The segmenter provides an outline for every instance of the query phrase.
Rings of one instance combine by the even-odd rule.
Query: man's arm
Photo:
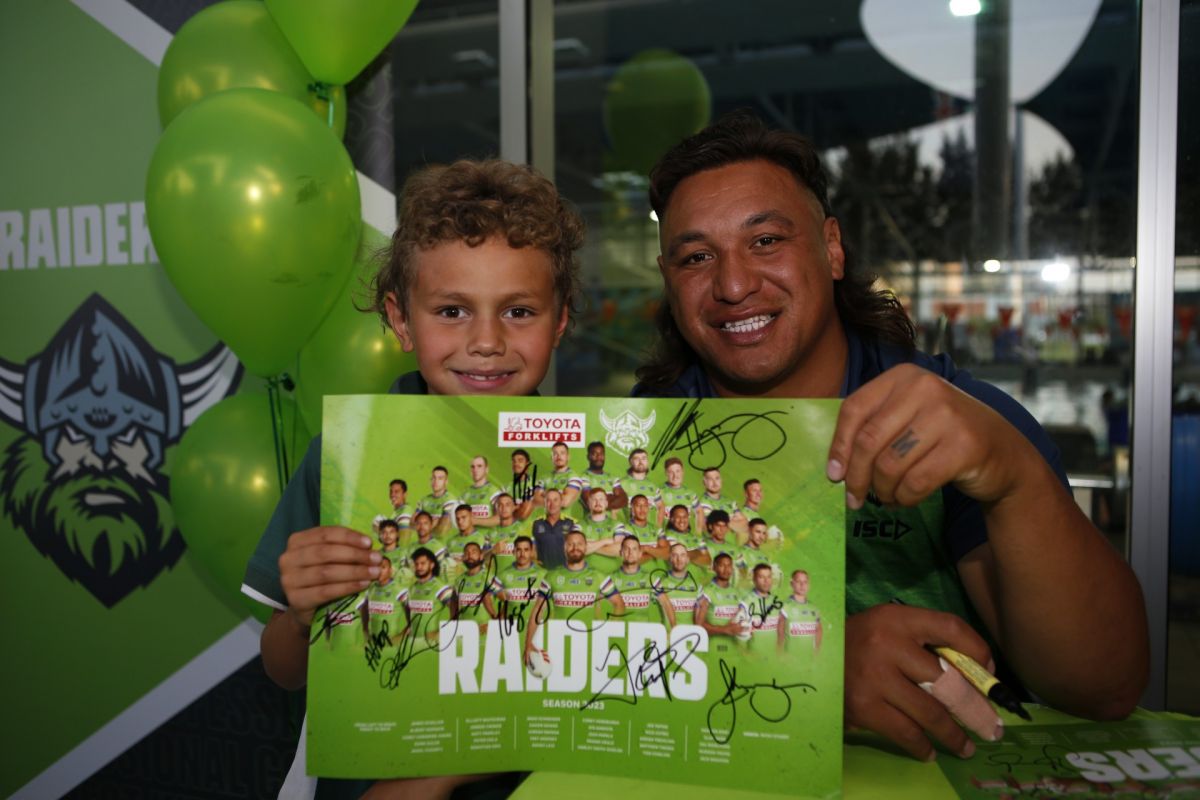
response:
[[[843,403],[826,467],[830,480],[845,480],[848,506],[858,509],[871,489],[882,502],[911,506],[948,483],[981,504],[989,540],[959,562],[959,571],[971,601],[1024,683],[1047,702],[1071,713],[1094,718],[1117,718],[1132,711],[1148,677],[1148,649],[1145,613],[1140,589],[1132,572],[1090,524],[1034,445],[996,411],[930,372],[910,364],[891,369],[855,392]],[[931,654],[920,652],[921,665],[908,665],[926,681],[940,673]],[[850,688],[851,620],[847,621],[847,692]],[[1089,625],[1099,618],[1105,625]]]
[[[676,624],[676,620],[673,606],[665,592],[660,591],[656,591],[656,597],[667,623],[668,630],[673,629]]]

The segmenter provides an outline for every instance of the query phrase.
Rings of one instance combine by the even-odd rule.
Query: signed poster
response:
[[[355,396],[326,399],[321,475],[321,521],[370,533],[382,555],[378,581],[324,609],[313,622],[309,666],[308,768],[314,776],[372,778],[525,770],[612,774],[823,797],[841,796],[844,539],[844,491],[824,477],[838,401],[765,401]]]
[[[962,799],[975,800],[1068,795],[1079,800],[1121,797],[1136,798],[1200,797],[1200,720],[1180,718],[1136,718],[1121,722],[1010,726],[1000,742],[977,742],[976,755],[967,760],[940,757],[937,764]]]

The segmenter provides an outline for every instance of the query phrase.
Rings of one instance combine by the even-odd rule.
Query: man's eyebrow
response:
[[[751,215],[744,220],[740,227],[744,230],[769,222],[783,226],[790,231],[795,229],[795,224],[792,219],[781,211],[774,209],[768,209]],[[677,235],[669,242],[666,254],[667,258],[672,258],[680,247],[687,244],[706,240],[706,235],[700,230],[686,230]]]

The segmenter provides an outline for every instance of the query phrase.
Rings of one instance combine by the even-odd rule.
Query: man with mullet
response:
[[[915,349],[915,330],[899,302],[849,259],[828,196],[826,175],[813,144],[798,134],[770,129],[751,114],[737,111],[666,152],[650,174],[650,203],[658,217],[664,298],[657,319],[658,345],[639,372],[635,395],[682,397],[844,398],[827,459],[827,479],[845,485],[848,530],[863,520],[902,522],[912,529],[899,543],[847,536],[845,722],[886,735],[917,758],[933,758],[933,739],[966,758],[975,747],[943,705],[917,686],[942,674],[927,645],[948,645],[987,665],[992,657],[1047,704],[1093,720],[1119,718],[1133,710],[1148,678],[1148,644],[1144,604],[1135,576],[1072,500],[1057,451],[1034,418],[1004,393],[956,368],[945,355],[931,357]]]

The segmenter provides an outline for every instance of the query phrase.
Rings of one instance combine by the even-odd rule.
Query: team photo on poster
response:
[[[837,401],[736,401],[360,396],[327,398],[322,456],[321,522],[372,532],[382,556],[379,577],[363,591],[332,603],[314,618],[310,650],[308,771],[327,777],[389,777],[537,769],[615,774],[769,790],[783,777],[804,796],[837,794],[841,773],[844,506],[840,490],[824,476],[824,463],[838,408]]]

